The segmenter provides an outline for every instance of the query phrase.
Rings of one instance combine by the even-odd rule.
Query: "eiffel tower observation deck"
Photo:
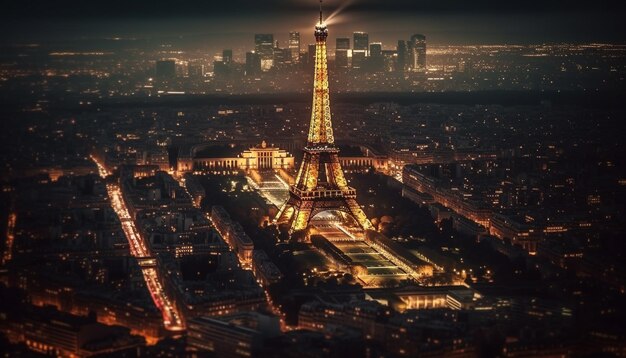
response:
[[[307,144],[304,149],[303,158],[295,182],[289,189],[290,195],[288,200],[280,210],[276,218],[278,224],[287,224],[291,233],[307,229],[312,218],[321,213],[332,213],[336,218],[345,220],[348,225],[365,230],[373,227],[356,201],[356,190],[348,185],[341,167],[338,155],[339,149],[335,144],[331,117],[326,42],[328,35],[327,25],[323,22],[320,2],[320,16],[314,32],[316,41],[315,51],[315,68],[311,118]]]

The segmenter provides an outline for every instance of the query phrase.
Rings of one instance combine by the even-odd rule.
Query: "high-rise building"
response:
[[[371,43],[369,47],[369,51],[370,57],[378,57],[382,56],[382,43],[378,42],[374,43]]]
[[[155,73],[158,80],[165,80],[172,79],[176,77],[176,64],[175,60],[160,60],[156,62],[156,69]]]
[[[337,38],[336,41],[336,49],[339,50],[349,50],[350,48],[350,39],[348,38]]]
[[[345,68],[349,67],[350,47],[350,38],[336,38],[335,62],[335,66],[339,68]]]
[[[356,69],[363,68],[365,65],[366,55],[366,51],[362,50],[353,50],[352,53],[352,58],[351,67]]]
[[[288,48],[280,48],[278,45],[278,40],[274,49],[274,66],[283,66],[292,63],[292,59],[291,50]]]
[[[358,50],[367,51],[369,47],[369,37],[367,33],[363,32],[354,32],[353,35],[354,45],[353,50]]]
[[[377,72],[383,70],[383,64],[382,43],[378,42],[374,43],[371,43],[369,47],[369,69]]]
[[[367,33],[363,32],[354,32],[353,37],[352,65],[353,68],[361,68],[365,65],[365,60],[369,47],[369,37]]]
[[[273,65],[273,55],[274,45],[273,34],[255,34],[255,53],[260,57],[261,63],[261,69],[264,71],[270,70]]]
[[[299,32],[293,31],[289,33],[289,48],[291,55],[291,61],[294,63],[298,63],[300,59],[300,36]]]
[[[426,39],[424,35],[416,34],[412,36],[409,44],[410,48],[410,67],[411,71],[416,72],[426,72]]]
[[[246,76],[250,76],[259,74],[261,71],[261,58],[258,53],[252,52],[247,52],[246,55],[245,72]]]
[[[233,59],[233,53],[232,49],[224,49],[222,55],[222,61],[224,64],[228,64],[232,63]]]
[[[383,62],[382,69],[384,72],[392,72],[396,71],[396,64],[397,54],[395,50],[383,50],[382,53],[383,60],[381,61]]]
[[[399,40],[398,43],[396,53],[397,51],[396,70],[396,71],[400,72],[404,72],[406,70],[407,66],[408,53],[407,49],[407,45],[406,41],[402,40]]]

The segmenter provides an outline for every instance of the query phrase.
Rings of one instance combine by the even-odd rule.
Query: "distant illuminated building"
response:
[[[410,48],[410,65],[411,71],[416,72],[426,72],[426,39],[424,35],[418,34],[414,34],[411,38],[409,46]]]
[[[295,165],[293,156],[288,152],[284,150],[268,144],[264,141],[261,144],[239,153],[235,151],[239,148],[233,148],[226,152],[224,148],[221,147],[213,149],[208,147],[206,151],[199,152],[188,159],[179,158],[178,164],[177,168],[179,172],[200,171],[245,170],[293,169]]]
[[[353,68],[363,68],[365,60],[368,54],[369,44],[369,37],[367,33],[363,32],[354,32],[353,37],[352,65]]]
[[[383,49],[382,54],[383,59],[382,60],[383,64],[382,69],[385,72],[392,72],[396,70],[396,62],[397,56],[396,51],[392,50],[384,50]]]
[[[371,43],[369,47],[369,55],[370,55],[369,59],[370,69],[376,71],[382,71],[383,67],[383,58],[382,43],[379,42],[375,43]]]
[[[165,80],[172,79],[176,77],[176,64],[175,60],[160,60],[156,62],[156,68],[155,75],[158,80]]]
[[[336,41],[335,59],[335,63],[336,67],[341,68],[345,68],[349,67],[350,43],[350,38],[337,38]]]
[[[288,48],[280,48],[278,42],[277,40],[273,51],[273,62],[274,66],[281,66],[292,63],[291,57],[292,58],[291,50]]]
[[[363,32],[354,32],[353,35],[354,45],[353,50],[358,50],[367,51],[369,47],[369,36],[367,33]]]
[[[273,67],[274,53],[274,39],[273,34],[255,34],[255,52],[259,55],[261,63],[261,67],[262,71],[267,71]]]
[[[228,64],[232,63],[233,59],[233,54],[232,49],[224,49],[222,55],[222,60],[224,64]]]
[[[381,57],[382,55],[382,43],[378,42],[374,43],[371,43],[369,47],[370,58],[371,57]]]
[[[298,63],[300,60],[300,36],[299,32],[293,31],[289,33],[289,50],[291,54],[291,61],[294,63]]]
[[[245,73],[247,76],[251,76],[259,74],[261,71],[262,65],[261,58],[257,53],[253,52],[247,52],[246,54]]]
[[[399,40],[398,43],[396,51],[397,52],[396,65],[396,71],[401,72],[402,72],[406,71],[407,65],[408,54],[406,41],[402,40]]]
[[[352,68],[361,68],[364,66],[366,58],[366,51],[360,50],[353,50],[352,53]]]

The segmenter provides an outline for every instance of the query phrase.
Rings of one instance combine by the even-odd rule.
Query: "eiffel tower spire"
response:
[[[371,229],[372,225],[356,201],[356,190],[348,186],[339,161],[339,149],[335,146],[331,118],[329,92],[326,40],[328,36],[328,28],[323,22],[320,0],[320,21],[315,27],[316,48],[311,120],[308,136],[307,145],[304,149],[303,159],[296,178],[295,184],[290,187],[290,197],[286,204],[281,208],[275,220],[280,224],[288,223],[291,232],[307,229],[310,219],[323,211],[337,211],[352,217],[361,229]]]
[[[311,120],[308,138],[308,145],[325,144],[330,144],[334,143],[330,109],[329,89],[326,41],[328,34],[327,26],[322,22],[321,0],[320,2],[320,15],[319,22],[315,27],[315,32],[316,44],[313,98]]]
[[[320,0],[319,3],[319,24],[322,24],[323,23],[322,18],[322,0]]]

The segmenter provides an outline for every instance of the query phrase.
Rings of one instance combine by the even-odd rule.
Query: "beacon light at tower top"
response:
[[[319,12],[319,18],[317,23],[315,27],[316,30],[316,34],[321,31],[328,33],[327,32],[327,26],[324,20],[323,21],[322,8],[322,0],[320,0],[319,5],[320,3]]]
[[[328,0],[323,3],[329,5],[325,6],[326,10],[327,10],[326,15],[323,20],[317,19],[316,25],[321,25],[321,27],[326,27],[330,25],[333,25],[348,21],[349,21],[349,16],[344,13],[344,10],[351,6],[357,2],[357,0]],[[320,10],[322,5],[320,2]],[[328,11],[332,11],[329,15]]]

